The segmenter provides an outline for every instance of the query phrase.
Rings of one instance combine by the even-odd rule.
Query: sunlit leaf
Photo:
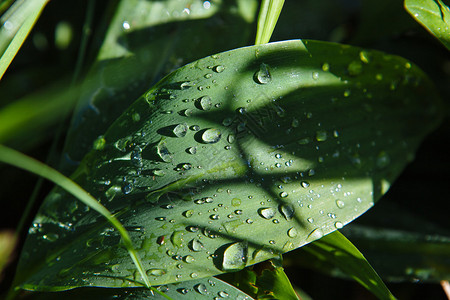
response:
[[[405,0],[405,6],[406,10],[410,13],[413,18],[423,26],[432,34],[437,38],[450,50],[450,11],[449,6],[445,4],[442,0]]]
[[[238,49],[210,56],[187,65],[170,74],[140,98],[97,140],[73,177],[116,216],[128,230],[154,286],[235,271],[302,246],[342,227],[369,209],[414,156],[414,151],[422,139],[440,121],[440,106],[434,88],[419,69],[405,59],[359,48],[322,42],[296,40]],[[19,268],[18,282],[24,281],[24,289],[57,290],[80,286],[141,286],[142,282],[116,232],[96,214],[56,189],[45,201],[31,228]]]

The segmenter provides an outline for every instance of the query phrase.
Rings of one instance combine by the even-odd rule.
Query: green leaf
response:
[[[153,293],[147,289],[139,288],[125,289],[83,288],[67,291],[55,293],[34,293],[26,297],[31,300],[38,300],[42,299],[49,300],[57,299],[76,300],[80,299],[91,300],[107,300],[111,299],[132,300],[148,299],[163,300],[167,299],[182,300],[197,300],[226,299],[249,300],[254,299],[249,296],[238,289],[219,279],[213,277],[160,286],[156,289],[163,294]]]
[[[257,32],[255,42],[256,45],[267,43],[269,42],[276,24],[278,20],[280,14],[285,0],[263,0],[261,4],[258,20]]]
[[[272,259],[244,269],[240,271],[222,275],[221,278],[232,284],[257,299],[287,299],[297,300],[299,299],[290,282],[289,279],[285,273],[279,259]]]
[[[35,24],[48,1],[48,0],[37,0],[32,1],[28,0],[29,1],[19,1],[13,4],[1,19],[2,26],[0,29],[0,51],[1,55],[0,60],[0,81],[9,66]]]
[[[339,232],[335,231],[319,240],[312,243],[302,249],[321,259],[333,264],[374,294],[380,299],[396,299],[391,293],[378,275],[365,258],[355,246]]]
[[[422,139],[440,121],[440,102],[433,87],[421,70],[403,58],[354,47],[323,42],[295,40],[237,49],[204,58],[174,71],[140,98],[96,141],[73,178],[111,211],[128,230],[153,285],[166,284],[238,270],[302,246],[342,227],[369,209],[414,156],[414,151]],[[18,272],[25,282],[23,288],[41,290],[59,290],[79,286],[139,286],[143,283],[120,242],[119,234],[97,215],[56,189],[45,201],[30,230]]]
[[[442,0],[405,0],[405,7],[409,14],[419,23],[424,27],[432,34],[437,38],[450,50],[450,11],[449,6],[445,4]]]
[[[211,54],[246,45],[253,29],[251,25],[254,19],[257,6],[257,0],[239,0],[232,3],[222,4],[211,1],[210,6],[203,5],[204,1],[170,0],[163,1],[147,0],[122,0],[117,6],[114,17],[110,23],[96,62],[89,72],[89,75],[83,86],[77,110],[74,116],[74,121],[68,134],[65,151],[72,161],[66,161],[65,169],[73,168],[73,161],[80,161],[89,150],[92,142],[108,128],[136,98],[140,96],[161,78],[175,69],[187,63]]]
[[[420,282],[437,283],[441,281],[450,279],[450,239],[449,235],[442,235],[432,232],[425,234],[402,230],[395,230],[390,228],[362,226],[351,225],[353,226],[344,232],[358,247],[365,255],[383,279],[395,282],[408,282],[420,280]]]

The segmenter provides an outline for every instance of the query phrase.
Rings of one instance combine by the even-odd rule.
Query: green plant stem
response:
[[[255,45],[264,44],[269,42],[278,19],[284,4],[284,0],[263,0],[261,5],[260,12],[258,17],[257,32],[255,41]]]
[[[54,169],[34,159],[3,145],[0,145],[0,162],[8,163],[14,166],[36,174],[45,178],[53,182],[61,187],[81,201],[104,216],[119,232],[128,251],[147,287],[151,289],[151,285],[145,272],[141,261],[136,251],[133,247],[132,242],[126,230],[120,222],[101,204],[77,184]]]

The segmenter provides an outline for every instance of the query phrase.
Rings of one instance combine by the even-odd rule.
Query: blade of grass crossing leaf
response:
[[[260,12],[258,17],[257,32],[256,36],[255,45],[268,43],[270,39],[278,19],[282,9],[285,0],[263,0],[261,5]]]
[[[57,171],[44,164],[10,148],[0,145],[0,161],[31,172],[43,177],[51,181],[60,186],[73,195],[78,199],[102,215],[118,230],[127,249],[140,274],[144,281],[146,286],[150,288],[151,286],[142,264],[141,260],[133,247],[132,243],[127,231],[119,221],[103,206],[77,184]]]
[[[0,59],[0,81],[9,66],[22,45],[39,17],[48,0],[34,0],[33,3],[33,8],[30,13],[26,18],[23,24],[22,24],[7,48]]]
[[[355,280],[380,299],[396,299],[389,290],[373,268],[357,248],[343,235],[340,232],[336,231],[304,247],[305,250],[322,259],[325,259],[338,267],[344,272]]]

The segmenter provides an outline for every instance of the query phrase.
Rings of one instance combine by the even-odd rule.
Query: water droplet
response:
[[[222,124],[227,127],[231,125],[233,121],[233,119],[229,117],[228,117],[226,118],[222,121]]]
[[[194,154],[193,155],[197,153],[197,147],[190,147],[186,149],[186,152],[190,154]]]
[[[139,168],[143,166],[142,156],[141,153],[142,149],[139,147],[135,147],[135,149],[131,152],[130,159],[133,165]]]
[[[123,185],[121,189],[123,194],[125,194],[126,195],[131,193],[134,187],[132,183],[127,183]]]
[[[210,110],[212,107],[212,102],[210,97],[208,96],[203,96],[196,100],[196,106],[200,109],[206,111]]]
[[[185,123],[183,124],[179,124],[174,127],[173,132],[176,137],[182,137],[186,136],[186,135],[188,128],[187,124]]]
[[[59,235],[55,233],[47,233],[42,236],[42,238],[48,241],[52,242],[58,239],[59,237]]]
[[[128,136],[129,137],[122,138],[118,140],[114,143],[115,148],[123,152],[125,152],[128,145],[131,143],[132,139],[132,138]]]
[[[225,271],[238,270],[244,268],[246,264],[248,250],[247,243],[243,242],[238,242],[232,244],[226,248],[223,254],[222,266],[222,270]]]
[[[338,200],[335,201],[337,207],[341,209],[344,208],[345,204],[344,201],[338,199]]]
[[[233,198],[231,201],[231,205],[235,207],[240,206],[241,204],[241,200],[238,198]]]
[[[303,188],[307,188],[311,185],[306,181],[301,181],[301,185]]]
[[[216,143],[220,140],[221,136],[221,132],[217,129],[208,129],[204,131],[202,135],[202,141],[209,144]]]
[[[246,223],[249,224],[253,224],[254,221],[253,220],[249,218],[249,219],[246,220]]]
[[[266,208],[260,208],[258,211],[259,215],[264,218],[266,219],[270,219],[274,217],[276,213],[275,209],[274,209],[270,207]]]
[[[158,169],[154,169],[153,171],[152,169],[152,174],[155,176],[161,177],[165,175],[165,172],[162,170]]]
[[[167,273],[166,272],[164,269],[150,269],[146,271],[147,275],[155,276],[158,277],[163,275]]]
[[[296,228],[295,227],[291,227],[288,231],[287,233],[289,237],[293,238],[297,236],[298,232]]]
[[[191,263],[195,261],[195,258],[193,256],[189,255],[188,255],[184,257],[183,260],[183,261],[187,263]]]
[[[207,288],[205,284],[201,283],[196,285],[195,284],[194,288],[199,294],[206,295],[208,294]]]
[[[260,66],[259,70],[255,73],[254,78],[255,81],[260,84],[265,84],[270,83],[272,79],[268,65],[261,63]]]
[[[371,56],[369,52],[365,50],[364,50],[359,53],[360,60],[364,63],[366,63],[366,64],[370,62],[371,58],[369,57]]]
[[[221,291],[218,293],[219,297],[225,298],[229,296],[229,294],[225,291]]]
[[[309,223],[313,223],[314,221],[315,220],[311,217],[307,218],[307,220]]]
[[[162,140],[158,143],[157,147],[157,153],[163,162],[171,162],[173,157],[172,156],[167,147],[166,141]]]
[[[282,156],[280,153],[276,153],[278,154],[275,154],[275,158],[279,159],[283,157]]]
[[[327,139],[327,132],[325,131],[317,131],[316,134],[316,140],[320,142],[326,141]]]
[[[283,216],[287,220],[293,219],[292,218],[294,214],[295,210],[293,206],[289,204],[281,204],[280,207],[280,211]]]
[[[293,118],[291,125],[292,127],[297,128],[299,125],[299,120],[295,118]]]
[[[201,242],[197,239],[192,239],[189,243],[189,248],[193,251],[197,252],[201,251],[204,247],[203,243]]]
[[[315,71],[316,72],[312,72],[312,76],[313,80],[318,80],[319,78],[319,73]]]
[[[310,241],[316,240],[321,238],[322,236],[323,238],[323,231],[319,228],[314,229],[309,235],[308,234],[307,240]]]
[[[282,192],[279,194],[281,198],[285,198],[288,197],[288,193],[283,191],[284,192]]]
[[[329,71],[330,67],[331,66],[327,63],[324,63],[322,66],[322,70],[326,72]]]
[[[340,229],[344,227],[342,226],[344,226],[342,222],[337,221],[334,225],[336,229]]]
[[[214,215],[210,215],[210,219],[212,220],[216,220],[220,219],[220,216],[216,214],[212,214]]]
[[[222,65],[217,65],[213,67],[213,71],[217,72],[215,73],[220,73],[224,71],[225,69],[226,68]]]
[[[184,217],[189,218],[194,214],[194,210],[186,210],[188,211],[184,211],[183,214]]]
[[[200,130],[200,127],[197,125],[193,125],[189,128],[193,131],[197,131]]]
[[[188,81],[181,83],[180,88],[183,90],[187,89],[191,87],[191,83]]]

